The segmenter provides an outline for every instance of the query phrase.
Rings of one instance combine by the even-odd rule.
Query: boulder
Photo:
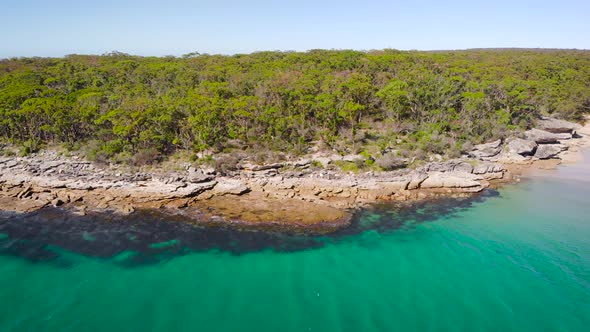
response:
[[[558,143],[559,140],[563,138],[557,134],[556,134],[546,131],[538,129],[533,129],[526,131],[524,134],[526,139],[529,140],[533,141],[539,144],[545,144]]]
[[[482,175],[488,173],[500,173],[505,171],[506,170],[504,166],[500,164],[496,163],[481,163],[475,166],[472,173],[478,175]]]
[[[477,176],[470,173],[460,172],[433,172],[420,184],[420,188],[426,189],[439,188],[474,188],[478,190],[484,189],[479,180],[483,179]]]
[[[241,195],[250,191],[250,188],[243,183],[242,181],[234,179],[225,179],[219,182],[213,189],[216,195],[221,195],[219,196],[228,195]]]
[[[536,151],[534,156],[539,159],[544,159],[557,158],[557,155],[561,152],[567,149],[567,147],[563,145],[559,144],[542,144],[544,145],[539,145]]]
[[[495,156],[499,154],[501,150],[501,146],[502,140],[497,140],[492,142],[476,145],[473,150],[468,153],[472,157],[480,159],[489,158]]]
[[[194,167],[189,167],[188,172],[187,181],[191,183],[200,183],[210,181],[215,177],[209,174],[205,174],[202,170],[198,169],[195,169]]]
[[[542,130],[553,133],[564,133],[573,134],[577,130],[581,128],[581,126],[577,124],[568,121],[562,120],[546,117],[545,117],[537,122],[537,127]]]
[[[532,140],[528,140],[516,138],[509,141],[507,145],[507,149],[509,153],[513,154],[526,155],[533,155],[537,147],[537,143]]]
[[[525,156],[520,154],[507,151],[503,151],[498,157],[498,162],[508,164],[524,164],[528,163],[531,159],[532,155]]]

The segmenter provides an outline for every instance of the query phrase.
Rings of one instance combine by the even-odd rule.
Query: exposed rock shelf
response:
[[[564,121],[546,118],[540,120],[539,129],[528,130],[523,136],[477,145],[464,157],[453,160],[429,163],[415,169],[404,169],[388,172],[352,174],[310,167],[313,159],[326,166],[335,160],[353,159],[357,156],[318,155],[290,162],[262,165],[243,163],[241,169],[230,176],[220,176],[211,169],[200,169],[187,165],[185,172],[127,173],[117,169],[97,166],[87,161],[62,157],[54,152],[47,151],[31,157],[0,158],[0,209],[24,212],[34,211],[46,206],[61,206],[82,214],[89,210],[109,210],[118,213],[132,213],[135,209],[150,208],[166,208],[175,209],[195,206],[211,217],[219,216],[226,221],[258,224],[295,222],[299,225],[308,225],[332,223],[340,225],[345,224],[350,214],[345,210],[380,200],[406,200],[437,195],[464,195],[481,191],[495,181],[509,181],[512,176],[507,165],[532,163],[541,159],[557,158],[570,148],[577,149],[588,142],[589,128]]]

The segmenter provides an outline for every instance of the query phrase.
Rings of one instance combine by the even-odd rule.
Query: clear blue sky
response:
[[[62,56],[66,54],[101,54],[112,50],[141,55],[179,55],[194,51],[205,53],[245,53],[260,50],[306,50],[315,48],[336,49],[349,48],[362,50],[387,48],[406,49],[454,49],[492,47],[590,48],[590,0],[531,1],[507,0],[468,1],[464,0],[372,1],[338,1],[304,0],[292,1],[170,0],[166,1],[62,0],[0,0],[0,58],[16,56]]]

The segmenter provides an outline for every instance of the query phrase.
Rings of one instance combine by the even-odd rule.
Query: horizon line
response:
[[[588,52],[590,49],[580,48],[557,48],[535,47],[477,47],[475,48],[443,49],[430,49],[426,50],[418,49],[399,49],[393,48],[371,49],[335,48],[316,48],[299,51],[297,50],[260,50],[248,52],[221,53],[212,53],[195,51],[183,54],[155,55],[149,55],[133,54],[116,50],[109,51],[101,54],[85,53],[70,53],[59,56],[13,56],[0,58],[0,60],[35,59],[61,59],[73,56],[113,56],[118,55],[123,56],[149,58],[185,58],[203,56],[230,56],[251,55],[261,53],[309,53],[315,51],[350,51],[364,53],[379,52],[388,51],[425,53],[442,52],[479,51],[575,51]]]

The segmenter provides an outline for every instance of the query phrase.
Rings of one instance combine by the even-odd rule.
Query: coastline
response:
[[[244,162],[235,174],[221,176],[213,170],[185,165],[185,172],[152,172],[128,173],[116,167],[95,165],[87,161],[58,155],[55,151],[47,151],[28,157],[0,157],[0,210],[26,213],[53,206],[82,215],[90,212],[128,214],[140,209],[157,209],[172,213],[182,213],[189,222],[198,219],[207,224],[230,224],[268,229],[308,229],[320,232],[329,232],[348,225],[355,209],[378,202],[423,200],[443,196],[472,196],[489,187],[496,187],[540,169],[553,169],[560,164],[568,165],[580,161],[582,149],[590,146],[590,121],[584,127],[551,118],[541,121],[541,128],[528,131],[523,138],[515,138],[478,145],[464,157],[446,161],[432,161],[415,169],[401,169],[396,171],[355,174],[313,167],[312,161],[320,160],[326,164],[344,157],[322,154],[278,164],[256,165]]]

